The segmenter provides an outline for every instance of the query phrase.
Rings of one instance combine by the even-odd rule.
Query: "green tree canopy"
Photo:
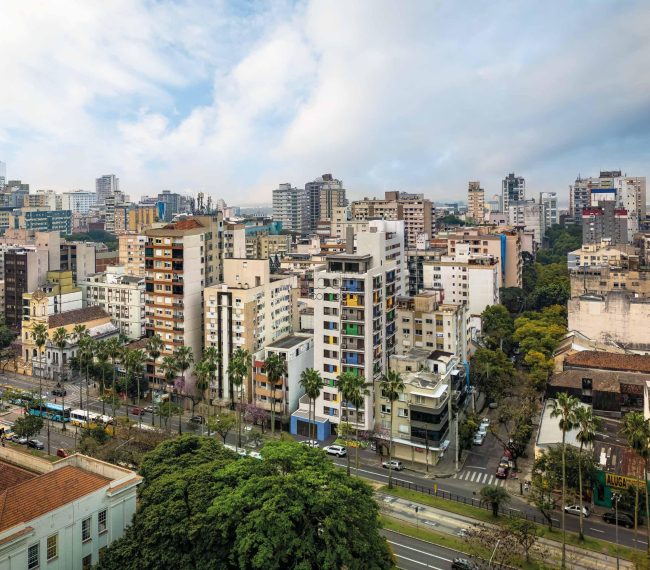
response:
[[[507,308],[504,305],[498,304],[486,307],[481,316],[482,330],[483,336],[488,347],[493,349],[500,348],[508,353],[511,347],[514,328],[513,321]]]
[[[125,536],[112,544],[98,567],[102,570],[120,570],[132,566],[135,559],[140,570],[169,567],[181,570],[217,568],[278,570],[286,568],[305,569],[389,569],[393,564],[387,543],[379,534],[378,508],[372,497],[372,489],[359,480],[349,477],[325,457],[322,452],[287,442],[269,442],[263,451],[264,461],[238,457],[213,439],[189,435],[164,442],[142,460],[141,469],[144,481],[140,494],[140,506]]]
[[[514,367],[512,363],[505,353],[499,349],[495,350],[480,348],[472,356],[470,365],[471,383],[486,394],[489,401],[497,401],[508,395],[513,386],[514,380]]]
[[[19,418],[14,422],[13,431],[20,436],[30,438],[38,434],[43,427],[44,423],[43,418],[36,416],[26,415]]]

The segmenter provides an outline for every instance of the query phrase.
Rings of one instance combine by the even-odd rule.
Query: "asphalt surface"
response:
[[[402,534],[387,530],[380,531],[386,538],[396,557],[398,569],[407,570],[421,570],[426,568],[434,570],[447,570],[451,568],[453,559],[457,557],[464,557],[469,558],[468,556],[453,550],[424,541],[409,537]]]

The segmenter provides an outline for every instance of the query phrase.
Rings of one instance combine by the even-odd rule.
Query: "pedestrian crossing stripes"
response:
[[[494,474],[489,473],[482,471],[465,470],[453,475],[452,478],[482,485],[490,485],[503,486],[505,482],[503,479],[496,478]]]

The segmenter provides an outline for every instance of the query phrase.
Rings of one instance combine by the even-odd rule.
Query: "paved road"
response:
[[[462,553],[424,541],[413,538],[392,531],[384,530],[381,532],[386,538],[394,553],[397,559],[397,567],[403,570],[421,570],[426,568],[434,570],[450,570],[453,559],[457,557],[467,557]]]

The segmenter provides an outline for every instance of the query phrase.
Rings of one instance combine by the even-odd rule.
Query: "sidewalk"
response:
[[[432,528],[439,532],[460,537],[462,529],[473,526],[479,521],[471,518],[407,500],[383,494],[377,493],[377,498],[381,509],[392,516],[413,524]],[[567,545],[567,567],[579,570],[609,570],[616,567],[616,558],[608,555],[582,549],[571,545]],[[547,548],[552,559],[557,561],[558,568],[561,557],[561,543],[547,539],[539,539],[539,544]],[[620,569],[634,570],[634,564],[626,560],[620,559]],[[415,513],[416,505],[419,512]]]

